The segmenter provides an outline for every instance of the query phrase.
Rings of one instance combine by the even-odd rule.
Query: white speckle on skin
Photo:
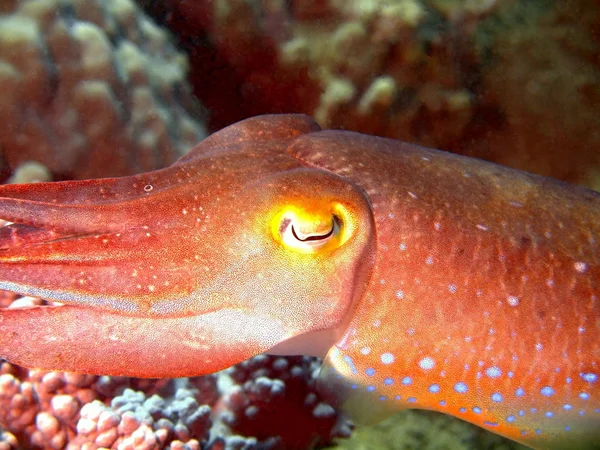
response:
[[[395,358],[393,354],[388,352],[384,353],[383,353],[380,358],[382,363],[387,365],[393,363],[395,360]]]
[[[412,192],[408,191],[408,194],[411,198],[416,199],[418,198],[418,196]]]
[[[587,270],[587,264],[583,262],[575,262],[574,265],[575,270],[580,273],[585,273]]]
[[[452,284],[451,284],[449,285],[448,286],[448,290],[450,293],[454,293],[458,290],[457,289],[456,285]]]
[[[396,297],[399,299],[404,299],[405,295],[404,291],[400,290],[396,291]]]
[[[367,346],[361,348],[360,353],[364,355],[367,355],[371,353],[371,348]]]
[[[432,265],[433,263],[433,258],[432,256],[428,256],[425,261],[426,264],[428,265]]]
[[[539,343],[536,343],[535,346],[535,348],[537,351],[541,351],[543,348],[543,344]]]
[[[509,297],[508,295],[507,301],[509,305],[515,307],[519,305],[520,301],[518,297],[510,295]]]
[[[399,248],[401,251],[405,251],[407,248],[406,244],[404,243],[400,243]]]
[[[480,224],[477,224],[476,227],[477,228],[480,230],[484,231],[488,231],[488,227],[484,225]]]

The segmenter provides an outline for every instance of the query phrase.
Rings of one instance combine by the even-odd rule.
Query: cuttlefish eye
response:
[[[348,240],[354,230],[350,214],[346,208],[338,202],[322,207],[287,206],[274,216],[271,226],[273,236],[278,243],[288,249],[302,253],[318,253],[330,250],[341,246]]]

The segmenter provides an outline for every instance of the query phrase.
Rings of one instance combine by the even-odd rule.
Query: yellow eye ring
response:
[[[333,203],[325,207],[311,208],[292,205],[287,205],[273,216],[271,223],[271,231],[275,240],[283,247],[301,253],[322,253],[339,247],[345,243],[353,233],[354,229],[349,211],[341,203]]]

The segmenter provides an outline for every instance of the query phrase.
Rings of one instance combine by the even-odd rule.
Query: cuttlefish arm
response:
[[[593,192],[475,160],[389,140],[340,131],[322,131],[305,116],[267,116],[246,120],[214,134],[170,168],[130,178],[0,187],[0,217],[14,223],[0,232],[0,288],[57,301],[64,305],[0,310],[0,355],[24,366],[95,373],[150,377],[194,375],[218,370],[258,353],[326,355],[319,386],[330,399],[360,419],[376,420],[404,408],[430,409],[450,414],[536,448],[596,448],[600,439],[600,308],[598,304],[600,272],[600,197]]]

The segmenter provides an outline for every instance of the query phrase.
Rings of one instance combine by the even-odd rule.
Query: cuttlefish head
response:
[[[340,338],[370,274],[374,254],[373,219],[368,200],[360,188],[336,175],[305,166],[286,151],[298,136],[319,129],[305,116],[265,116],[244,121],[212,135],[174,165],[162,170],[126,178],[0,186],[0,218],[13,223],[0,229],[0,288],[46,299],[48,305],[0,310],[0,357],[27,367],[141,377],[177,377],[211,373],[263,352],[323,355]]]

